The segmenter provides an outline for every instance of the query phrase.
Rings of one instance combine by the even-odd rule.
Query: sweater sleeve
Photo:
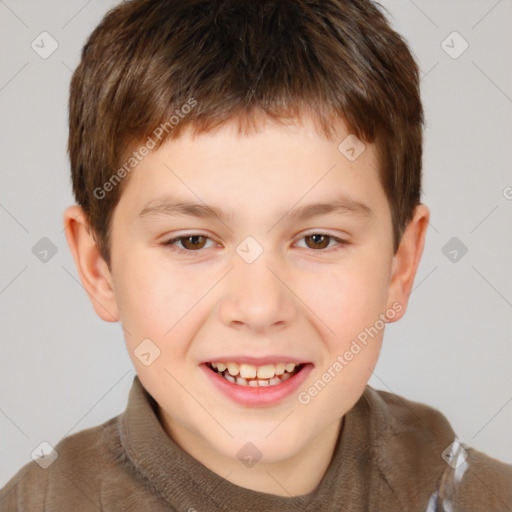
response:
[[[44,512],[45,508],[45,500],[48,483],[48,471],[39,467],[36,463],[32,461],[23,466],[6,484],[0,491],[0,512]]]
[[[447,460],[448,465],[442,477],[438,495],[438,507],[435,511],[472,512],[512,512],[512,466],[502,462],[461,443],[456,439],[454,443],[456,447],[451,460]]]
[[[7,483],[0,491],[0,512],[36,512],[70,510],[74,511],[99,509],[99,493],[101,482],[105,475],[112,473],[114,464],[109,464],[111,443],[116,441],[115,417],[99,426],[86,429],[64,438],[55,447],[58,457],[46,468],[41,467],[36,461],[31,461],[22,467]]]

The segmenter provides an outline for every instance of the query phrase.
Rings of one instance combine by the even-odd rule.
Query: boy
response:
[[[71,84],[69,150],[76,201],[64,214],[67,239],[81,279],[97,314],[106,321],[120,321],[136,374],[125,413],[97,427],[66,437],[56,447],[53,462],[26,464],[0,492],[0,510],[308,511],[512,511],[512,468],[459,442],[445,417],[436,410],[366,385],[379,356],[385,324],[403,317],[423,248],[430,211],[420,202],[423,117],[417,67],[407,47],[370,0],[300,1],[132,0],[110,11],[88,40]]]

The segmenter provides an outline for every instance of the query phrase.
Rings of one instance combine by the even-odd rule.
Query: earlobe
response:
[[[74,205],[67,208],[64,213],[63,218],[67,242],[73,257],[82,284],[90,299],[94,309],[100,318],[108,322],[116,322],[120,320],[113,287],[112,276],[104,260],[101,256],[84,211],[80,206]]]
[[[430,214],[428,207],[423,204],[419,204],[415,209],[413,217],[407,226],[397,251],[393,258],[392,270],[388,294],[388,307],[392,307],[392,304],[397,303],[401,304],[402,308],[399,314],[394,317],[390,322],[394,322],[404,315],[412,289],[414,281],[423,251]]]

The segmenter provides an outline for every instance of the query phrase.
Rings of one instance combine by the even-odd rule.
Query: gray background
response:
[[[433,406],[445,414],[461,440],[505,462],[512,463],[512,269],[512,98],[511,33],[512,4],[511,0],[414,0],[383,1],[391,12],[393,26],[406,37],[422,69],[422,94],[426,113],[424,202],[430,206],[432,214],[426,247],[405,318],[387,327],[382,354],[369,384]],[[30,458],[33,450],[44,440],[55,446],[65,435],[100,424],[123,411],[135,372],[125,348],[120,325],[102,322],[95,314],[79,279],[63,233],[62,214],[65,207],[73,203],[66,152],[68,86],[85,39],[115,1],[52,1],[0,0],[0,52],[1,160],[0,219],[2,231],[0,294],[2,349],[0,360],[1,389],[0,408],[0,487]],[[44,236],[51,240],[58,252],[43,263],[31,250]],[[38,36],[45,30],[58,42],[58,49],[45,60],[31,48],[32,40],[47,50],[52,47]],[[467,50],[455,59],[464,42],[451,32],[456,31],[470,44]],[[455,246],[442,249],[453,236],[459,239]],[[468,249],[462,257],[461,243]]]

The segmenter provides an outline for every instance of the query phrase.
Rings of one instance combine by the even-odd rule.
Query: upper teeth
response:
[[[213,368],[221,372],[227,369],[230,375],[235,376],[239,374],[242,378],[246,379],[250,378],[269,379],[277,375],[283,375],[285,371],[292,373],[296,366],[296,363],[286,363],[268,364],[260,366],[256,366],[244,363],[240,364],[233,362],[228,362],[226,363],[211,363]]]

